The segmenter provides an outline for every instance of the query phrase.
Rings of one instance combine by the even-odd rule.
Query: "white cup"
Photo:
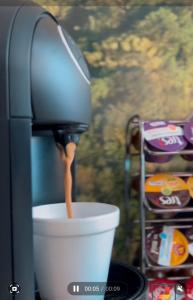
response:
[[[72,282],[106,282],[108,274],[112,251],[115,229],[119,224],[120,213],[118,207],[112,205],[100,203],[88,203],[76,202],[72,204],[74,215],[74,219],[67,219],[66,206],[64,203],[38,206],[33,208],[34,250],[35,268],[36,276],[42,300],[103,300],[105,295],[71,295],[68,290],[68,285]]]

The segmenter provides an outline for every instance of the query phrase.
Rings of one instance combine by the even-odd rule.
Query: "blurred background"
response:
[[[113,254],[114,258],[128,262],[133,263],[138,252],[138,241],[139,233],[138,228],[134,226],[136,240],[129,248],[127,244],[127,232],[125,228],[124,189],[124,162],[125,140],[125,128],[128,118],[137,113],[144,119],[181,119],[185,118],[193,113],[193,6],[159,5],[160,1],[151,1],[151,5],[136,5],[137,0],[121,6],[115,5],[98,5],[97,1],[93,2],[84,1],[84,5],[63,5],[57,1],[52,1],[48,6],[48,1],[35,0],[56,16],[64,27],[71,35],[84,53],[88,63],[92,79],[92,102],[93,108],[92,123],[88,132],[82,136],[78,152],[78,186],[77,201],[94,201],[110,203],[120,206],[122,214],[121,223],[117,232]],[[138,216],[138,199],[137,192],[133,199],[130,213],[133,219]],[[190,163],[182,160],[172,162],[174,170],[179,164],[184,168],[189,168]]]

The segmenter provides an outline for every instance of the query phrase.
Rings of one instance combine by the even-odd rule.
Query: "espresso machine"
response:
[[[79,137],[88,127],[91,115],[90,92],[90,79],[87,66],[81,52],[73,40],[50,13],[32,3],[12,2],[3,1],[0,6],[0,138],[1,142],[0,151],[0,201],[1,205],[0,230],[0,300],[35,300],[33,253],[32,206],[35,205],[60,202],[64,202],[63,179],[63,167],[57,146],[58,143],[64,147],[71,141],[78,143]],[[73,199],[75,196],[75,161],[72,168],[73,180]],[[20,287],[20,292],[16,290]]]

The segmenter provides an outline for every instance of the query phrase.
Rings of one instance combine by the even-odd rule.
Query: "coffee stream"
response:
[[[64,162],[64,191],[68,218],[73,218],[72,201],[72,179],[71,166],[75,156],[76,150],[76,144],[74,143],[69,143],[70,144],[67,144],[65,150],[62,146],[60,152],[61,158]]]

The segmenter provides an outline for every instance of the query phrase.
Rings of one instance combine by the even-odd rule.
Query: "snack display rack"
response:
[[[146,198],[145,191],[145,179],[154,175],[147,172],[145,156],[146,152],[152,156],[173,155],[193,155],[193,150],[184,150],[176,152],[163,152],[150,150],[145,143],[143,130],[144,126],[144,121],[140,120],[139,116],[136,115],[128,121],[126,129],[126,140],[125,163],[125,199],[126,209],[128,212],[128,227],[131,227],[131,220],[129,217],[130,205],[130,201],[132,198],[132,190],[131,185],[132,181],[132,177],[139,176],[139,203],[140,219],[133,222],[134,224],[138,223],[140,226],[140,235],[141,233],[140,242],[141,246],[140,261],[140,269],[145,275],[149,270],[154,271],[163,271],[191,269],[193,270],[193,258],[183,264],[173,267],[169,266],[169,267],[159,265],[151,262],[148,257],[146,249],[146,230],[156,226],[161,226],[165,225],[180,229],[185,229],[192,228],[193,224],[193,218],[189,216],[191,212],[193,217],[193,205],[182,208],[170,208],[166,209],[156,208],[151,205]],[[134,174],[131,171],[134,156],[138,156],[139,162],[139,172]],[[193,176],[193,173],[189,172],[168,172],[173,175],[185,178]],[[133,143],[134,139],[133,138],[137,131],[139,135],[138,151],[134,150]],[[162,218],[163,214],[171,214],[174,213],[180,215],[173,218]],[[187,278],[190,276],[180,276],[178,273],[178,276],[174,277],[165,276],[168,278],[182,280]],[[187,121],[172,121],[173,124],[183,126]],[[153,213],[156,219],[148,219],[147,212]]]

